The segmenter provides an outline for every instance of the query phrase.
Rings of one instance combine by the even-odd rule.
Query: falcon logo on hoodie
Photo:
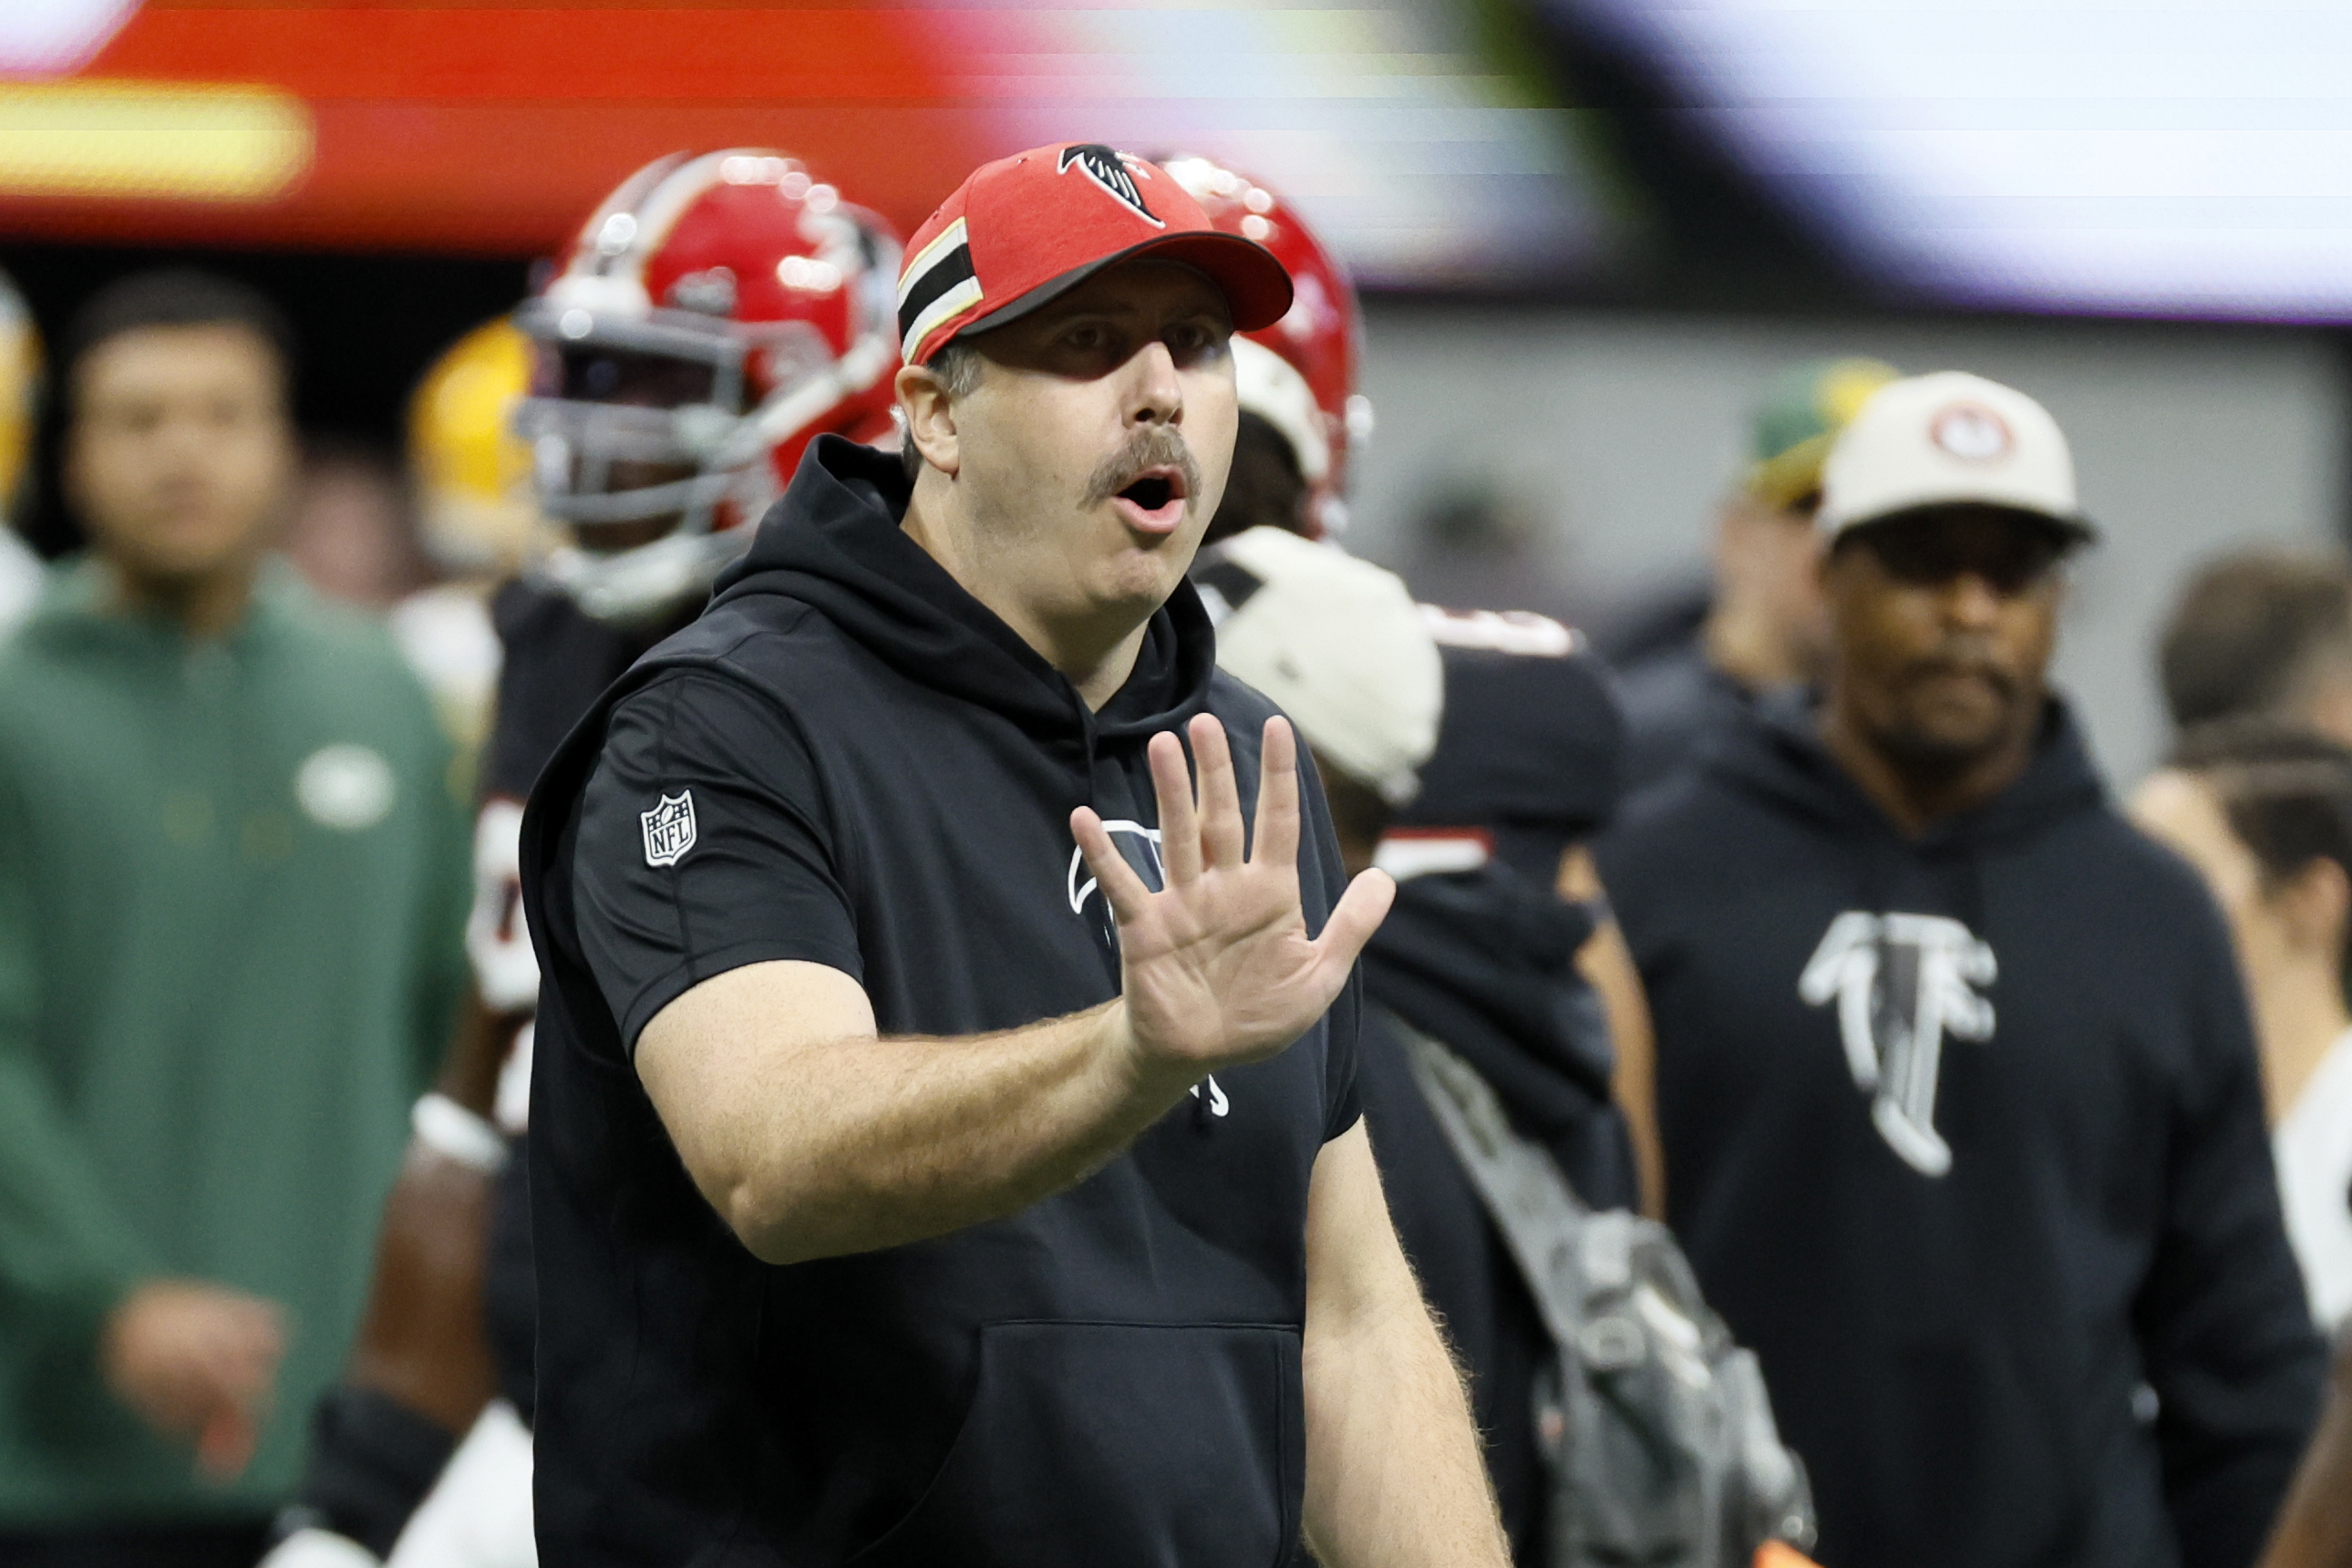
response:
[[[1160,830],[1130,820],[1106,820],[1104,829],[1129,864],[1135,866],[1149,889],[1157,891],[1164,885]],[[1084,849],[1074,846],[1066,874],[1066,893],[1072,913],[1081,912],[1087,901],[1097,892],[1097,879],[1088,873],[1081,883],[1081,875],[1087,872]]]
[[[1872,1121],[1900,1158],[1925,1175],[1940,1178],[1951,1168],[1952,1152],[1933,1123],[1944,1038],[1986,1041],[1994,1032],[1994,1006],[1978,990],[1994,982],[1998,967],[1992,949],[1957,920],[1931,915],[1846,911],[1833,920],[1800,979],[1800,997],[1816,1007],[1834,1001],[1847,1062],[1858,1089],[1872,1098]]]
[[[1112,820],[1103,824],[1113,843],[1131,863],[1141,862],[1137,868],[1153,891],[1164,886],[1164,869],[1160,854],[1161,832],[1129,820]],[[1097,879],[1089,875],[1081,885],[1080,873],[1086,869],[1083,848],[1074,848],[1067,874],[1067,892],[1072,912],[1082,912],[1086,904],[1098,890]],[[1223,1118],[1229,1113],[1230,1100],[1212,1074],[1189,1090],[1208,1115]],[[1115,922],[1107,906],[1100,914],[1107,932],[1115,942]]]

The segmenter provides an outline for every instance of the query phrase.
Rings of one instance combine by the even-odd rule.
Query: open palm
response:
[[[1384,873],[1367,871],[1352,881],[1318,937],[1310,938],[1301,905],[1297,861],[1300,834],[1300,807],[1295,737],[1286,719],[1269,718],[1265,728],[1255,832],[1245,838],[1235,770],[1223,725],[1213,716],[1200,715],[1188,727],[1199,778],[1197,800],[1181,744],[1171,731],[1154,736],[1148,750],[1158,802],[1164,887],[1155,893],[1117,851],[1098,815],[1082,806],[1073,815],[1072,830],[1118,923],[1129,1027],[1147,1058],[1201,1071],[1274,1055],[1304,1033],[1337,997],[1355,960],[1387,912],[1395,889]]]

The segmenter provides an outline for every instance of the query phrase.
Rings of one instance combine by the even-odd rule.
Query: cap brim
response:
[[[1007,325],[1039,309],[1106,269],[1130,261],[1148,258],[1176,261],[1194,268],[1217,286],[1226,300],[1234,331],[1252,331],[1275,324],[1290,310],[1294,287],[1286,268],[1265,247],[1246,238],[1213,230],[1188,230],[1156,237],[1061,274],[1002,306],[966,323],[930,349],[933,355],[947,341]]]
[[[1976,497],[1957,497],[1912,502],[1880,512],[1824,525],[1823,530],[1832,540],[1864,529],[1903,521],[1914,515],[1956,506],[1978,506],[2007,513],[2048,527],[2064,538],[2070,547],[2095,544],[2102,538],[2095,525],[2081,514],[2064,515],[2011,502]]]

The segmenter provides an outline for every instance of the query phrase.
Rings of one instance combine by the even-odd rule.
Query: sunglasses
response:
[[[1870,550],[1888,575],[1908,587],[1941,587],[1966,574],[1976,575],[2004,598],[2023,594],[2046,581],[2067,553],[2072,541],[2057,531],[2030,521],[2010,518],[1902,520],[1857,529],[1852,540]]]

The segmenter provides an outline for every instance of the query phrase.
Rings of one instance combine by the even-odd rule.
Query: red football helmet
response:
[[[823,432],[873,441],[890,431],[899,242],[881,217],[851,205],[793,160],[760,148],[663,158],[631,175],[587,222],[562,269],[516,314],[517,324],[539,344],[534,395],[519,406],[516,428],[530,443],[541,509],[571,534],[537,569],[596,618],[625,623],[656,617],[698,592],[748,543],[751,525],[790,479],[808,443]]]
[[[1370,401],[1356,390],[1360,334],[1357,297],[1345,270],[1288,204],[1255,181],[1204,157],[1179,156],[1159,162],[1199,202],[1218,228],[1263,244],[1286,266],[1295,284],[1294,304],[1276,325],[1234,339],[1236,377],[1242,406],[1265,419],[1287,438],[1309,487],[1308,524],[1315,536],[1335,534],[1344,527],[1348,458],[1370,435],[1373,422]]]

